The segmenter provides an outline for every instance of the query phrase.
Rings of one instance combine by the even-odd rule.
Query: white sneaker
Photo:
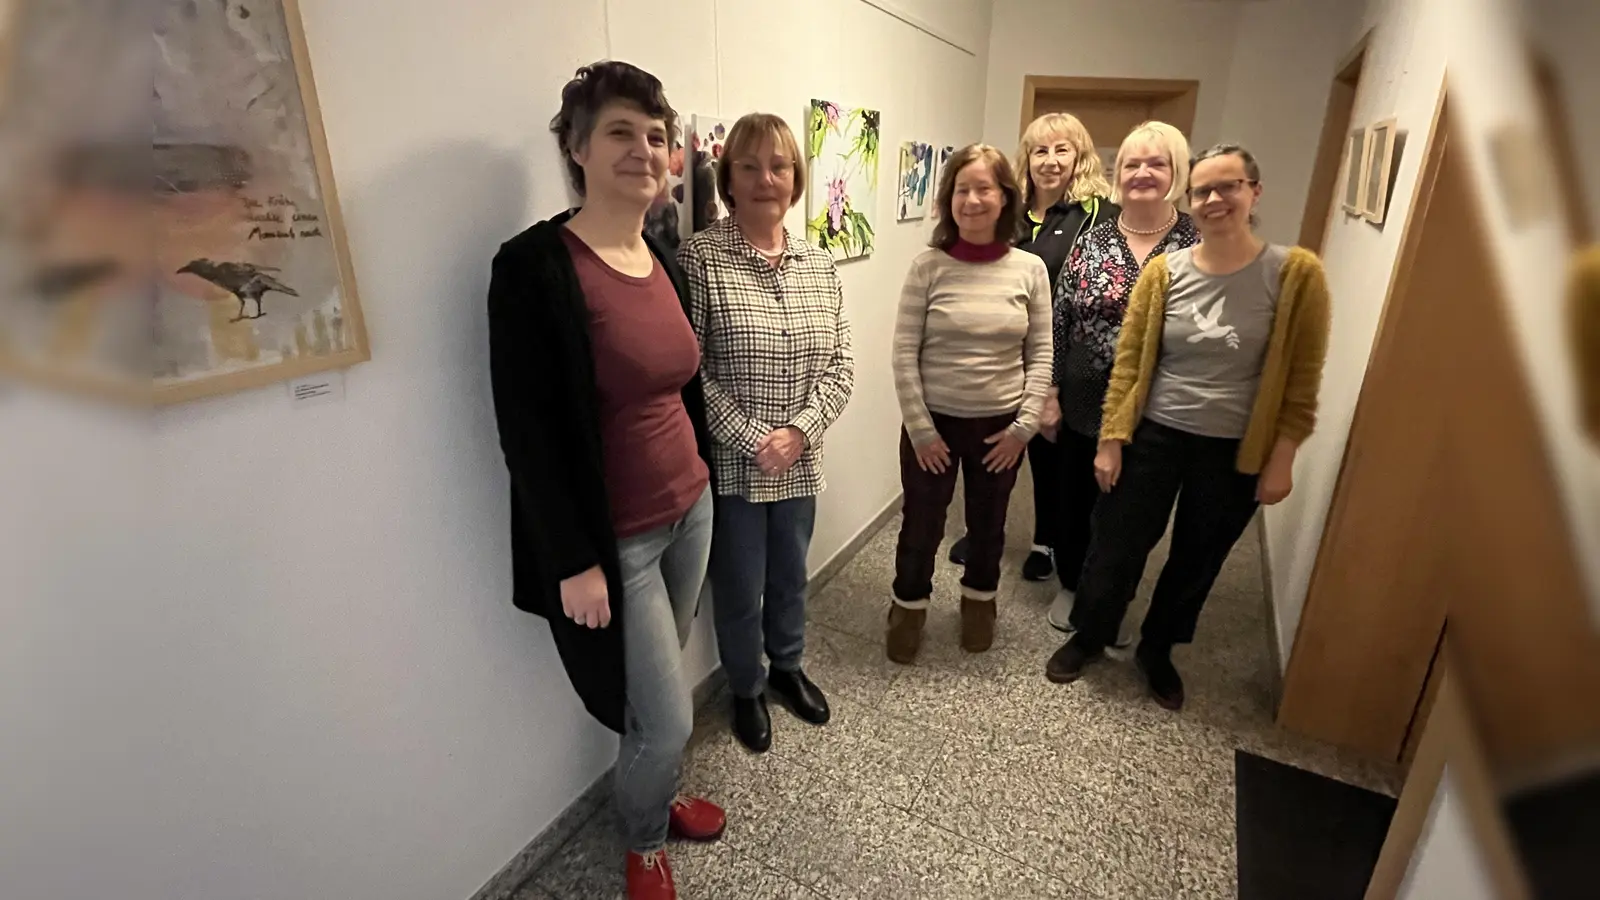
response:
[[[1075,593],[1062,588],[1058,592],[1047,614],[1047,622],[1056,630],[1066,633],[1071,633],[1075,630],[1070,621],[1070,617],[1075,601]]]

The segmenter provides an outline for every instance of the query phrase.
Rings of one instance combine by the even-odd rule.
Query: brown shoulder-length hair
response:
[[[757,152],[765,138],[770,137],[776,150],[792,163],[794,176],[791,197],[791,207],[798,203],[805,193],[805,163],[792,130],[780,116],[768,113],[751,113],[743,116],[735,122],[725,139],[722,156],[716,172],[717,192],[728,210],[734,211],[736,206],[731,190],[733,162]]]
[[[1012,166],[1004,153],[992,145],[977,143],[961,148],[951,156],[941,173],[936,196],[937,221],[929,246],[946,251],[956,244],[959,234],[952,210],[954,187],[958,174],[969,165],[980,162],[989,166],[1004,197],[1004,204],[995,228],[995,240],[1008,242],[1018,229],[1023,210],[1022,193]]]

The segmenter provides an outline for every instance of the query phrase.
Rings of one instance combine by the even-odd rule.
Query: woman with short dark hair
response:
[[[961,646],[969,652],[983,652],[992,645],[1007,510],[1021,454],[1042,426],[1051,373],[1051,302],[1048,273],[1041,257],[1010,246],[1024,211],[1020,187],[1006,156],[993,146],[974,144],[956,152],[946,166],[935,197],[939,219],[929,248],[913,260],[901,294],[894,335],[892,367],[903,419],[900,452],[904,504],[886,638],[887,656],[896,663],[909,664],[918,652],[932,591],[932,577],[958,470],[963,470],[969,550],[961,583]]]
[[[621,737],[613,787],[627,844],[626,873],[629,900],[673,900],[676,891],[663,847],[669,833],[695,840],[715,840],[726,826],[723,811],[706,801],[677,795],[682,756],[693,727],[691,685],[681,657],[705,582],[712,526],[709,445],[697,341],[686,311],[687,288],[671,256],[643,233],[645,215],[662,189],[677,118],[655,77],[624,62],[602,62],[581,68],[563,91],[561,108],[551,125],[582,207],[535,225],[503,245],[494,260],[489,299],[491,377],[501,444],[511,477],[514,605],[546,618],[570,679],[591,714]]]

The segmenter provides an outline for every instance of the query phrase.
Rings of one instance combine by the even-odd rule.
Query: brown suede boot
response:
[[[901,664],[912,664],[920,648],[923,630],[927,614],[926,609],[912,609],[896,604],[891,604],[887,621],[886,648],[888,657],[891,661]]]
[[[992,645],[995,633],[996,605],[994,600],[980,600],[965,597],[961,598],[961,645],[964,650],[975,653],[987,651]]]

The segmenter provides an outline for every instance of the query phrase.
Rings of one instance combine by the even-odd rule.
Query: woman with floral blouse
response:
[[[843,411],[853,390],[852,337],[843,312],[841,283],[830,254],[793,237],[782,224],[785,213],[802,198],[805,183],[799,146],[787,124],[775,114],[749,114],[737,121],[727,136],[715,186],[731,215],[697,234],[680,248],[678,257],[689,284],[691,322],[702,343],[702,375],[707,401],[716,497],[710,575],[719,652],[732,689],[734,734],[751,750],[762,753],[771,746],[771,724],[764,692],[769,687],[801,719],[820,726],[831,717],[827,699],[801,668],[805,634],[806,561],[816,514],[816,496],[823,490],[822,435]],[[770,675],[763,666],[763,649],[771,665]]]
[[[1054,303],[1054,376],[1062,415],[1058,443],[1064,461],[1063,496],[1056,551],[1062,589],[1046,618],[1054,628],[1071,632],[1070,616],[1089,543],[1091,515],[1101,492],[1093,472],[1101,424],[1101,410],[1130,293],[1146,263],[1156,256],[1194,245],[1199,239],[1193,220],[1174,205],[1187,186],[1190,149],[1182,132],[1163,122],[1147,122],[1132,131],[1122,143],[1115,162],[1112,201],[1120,206],[1120,215],[1091,229],[1075,248],[1056,287]],[[1120,634],[1116,646],[1125,647],[1130,641]]]

